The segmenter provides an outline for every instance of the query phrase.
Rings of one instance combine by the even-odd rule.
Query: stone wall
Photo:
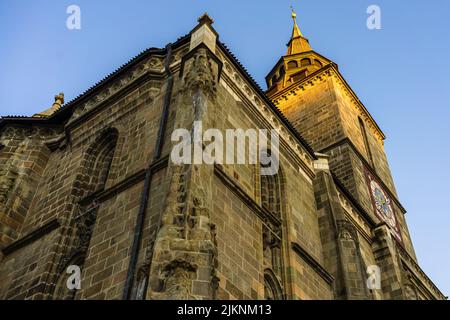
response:
[[[92,98],[91,110],[75,113],[66,125],[65,134],[62,129],[20,128],[8,127],[2,131],[1,139],[3,146],[0,157],[8,171],[1,174],[3,180],[14,174],[15,179],[5,192],[7,206],[0,203],[3,224],[1,233],[3,248],[16,241],[25,244],[5,254],[1,263],[0,273],[5,279],[0,290],[2,296],[10,298],[44,298],[53,296],[58,279],[64,275],[63,262],[69,260],[72,253],[77,248],[72,239],[76,228],[74,220],[83,209],[78,203],[95,191],[99,194],[106,193],[102,199],[95,199],[97,207],[96,222],[92,232],[84,266],[82,270],[82,290],[77,294],[77,298],[121,298],[139,204],[142,187],[143,171],[147,166],[154,150],[162,107],[165,87],[159,76],[155,75],[134,88],[132,83],[103,95]],[[102,134],[111,127],[118,131],[118,138],[107,181],[102,190],[88,190],[90,176],[83,176],[86,158],[93,152],[92,147]],[[158,187],[163,182],[164,170],[154,176],[151,203],[147,221],[150,225],[143,231],[145,235],[142,246],[147,243],[149,235],[153,232],[151,225],[157,224],[157,217],[161,209],[161,193],[165,190]],[[46,229],[56,218],[60,226],[49,233],[39,234],[41,229]],[[167,124],[170,135],[174,112],[172,112]],[[35,232],[39,235],[28,241]],[[24,138],[22,131],[31,137]],[[141,250],[141,255],[145,255],[145,250]],[[87,200],[88,207],[91,200]]]
[[[397,246],[384,226],[377,224],[364,176],[364,167],[370,159],[361,136],[353,103],[329,73],[310,82],[277,102],[282,112],[314,148],[329,155],[314,154],[266,98],[232,56],[218,41],[209,16],[202,16],[190,39],[183,38],[174,45],[146,53],[78,100],[66,122],[50,126],[8,124],[0,129],[0,298],[13,299],[358,299],[405,298],[416,283],[422,283],[420,296],[437,296],[438,291],[417,265],[400,203],[394,205],[402,229],[405,250]],[[170,154],[175,144],[170,138],[174,129],[185,128],[193,138],[195,121],[202,121],[203,129],[216,128],[226,137],[225,129],[277,129],[280,136],[280,171],[271,179],[262,178],[260,164],[193,163],[180,165],[171,161]],[[395,196],[395,190],[381,143],[375,135],[368,134],[376,171]],[[366,266],[378,264],[383,268],[382,290],[369,292],[366,287]],[[73,263],[81,267],[81,291],[66,291],[67,267]],[[201,141],[195,147],[204,150],[207,145]]]

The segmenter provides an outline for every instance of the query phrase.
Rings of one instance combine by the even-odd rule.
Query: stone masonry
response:
[[[3,116],[0,122],[0,299],[225,299],[446,299],[418,265],[405,219],[406,211],[400,203],[384,151],[384,134],[340,74],[335,63],[314,51],[294,20],[294,27],[287,54],[281,58],[267,76],[268,91],[263,92],[227,47],[221,42],[210,17],[205,13],[190,33],[165,47],[148,49],[72,101],[64,104],[64,94],[58,94],[52,107],[31,117]],[[263,166],[259,164],[202,163],[178,164],[170,157],[177,143],[171,139],[174,129],[186,129],[192,142],[197,136],[194,123],[202,123],[203,132],[208,129],[276,130],[279,136],[279,170],[272,176],[262,175]],[[68,288],[68,267],[76,265],[81,269],[81,289]],[[207,151],[208,143],[204,141],[193,145],[192,150]],[[225,154],[235,157],[235,150],[226,149]]]

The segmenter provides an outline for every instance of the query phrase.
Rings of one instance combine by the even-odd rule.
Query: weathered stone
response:
[[[83,96],[57,110],[58,117],[45,113],[24,123],[22,118],[0,119],[0,298],[9,299],[305,299],[441,299],[445,298],[418,266],[384,151],[382,132],[345,82],[331,61],[312,51],[304,51],[306,38],[291,39],[288,55],[282,58],[268,77],[269,92],[263,93],[220,41],[208,17],[204,16],[190,34],[165,49],[149,49]],[[262,176],[263,166],[252,164],[174,164],[169,157],[175,144],[170,138],[175,128],[184,128],[193,135],[194,121],[201,121],[204,129],[277,129],[280,135],[279,170],[275,176]],[[389,227],[377,217],[367,182],[367,171],[377,179],[390,197],[403,242],[393,236]],[[81,289],[75,292],[66,289],[67,267],[75,264],[81,267]],[[368,288],[366,267],[379,266],[381,288]],[[195,146],[201,150],[207,148],[207,141]],[[282,117],[268,98],[282,111]]]

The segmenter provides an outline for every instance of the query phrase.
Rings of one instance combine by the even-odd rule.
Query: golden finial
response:
[[[307,39],[305,39],[296,21],[297,15],[292,5],[290,7],[292,12],[291,15],[294,23],[292,32],[291,39],[288,44],[288,49],[287,54],[289,55],[310,51],[312,50],[309,44]]]
[[[291,15],[294,21],[295,24],[296,22],[296,18],[297,16],[295,11],[292,5],[290,6],[292,13]]]

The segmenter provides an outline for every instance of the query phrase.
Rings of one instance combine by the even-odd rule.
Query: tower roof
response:
[[[297,23],[296,19],[297,15],[293,8],[292,9],[292,17],[294,24],[292,33],[291,38],[288,44],[288,46],[287,55],[291,55],[309,51],[313,50],[312,49],[309,43],[308,39],[305,38],[302,33]]]

